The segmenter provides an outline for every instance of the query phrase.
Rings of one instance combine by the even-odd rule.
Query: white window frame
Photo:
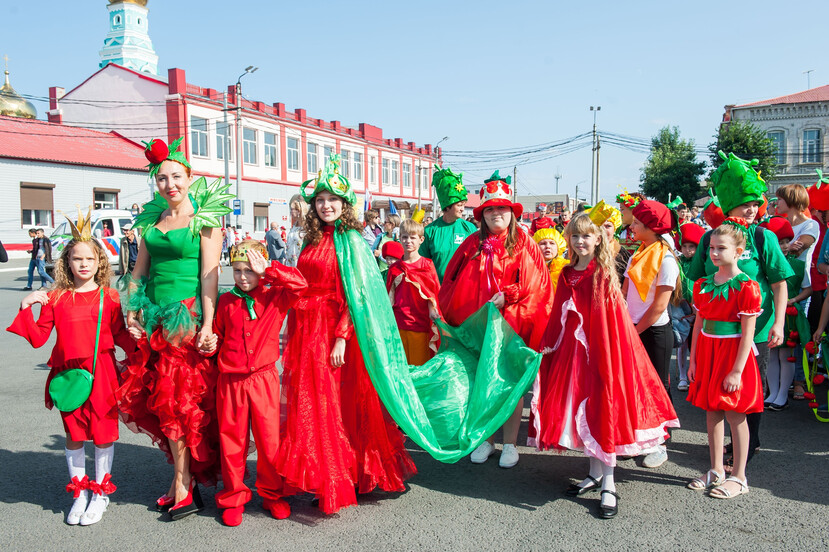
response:
[[[399,187],[399,166],[400,164],[398,160],[392,160],[391,165],[391,187],[395,188]]]
[[[94,191],[93,194],[93,208],[97,210],[100,209],[110,209],[114,210],[117,209],[118,201],[118,193],[114,192]],[[103,198],[98,199],[99,194]]]
[[[257,156],[257,150],[258,134],[257,129],[249,127],[243,127],[243,163],[250,165],[257,165],[258,161]],[[248,132],[253,132],[253,140],[248,139]]]
[[[300,171],[299,152],[301,141],[299,137],[291,136],[286,136],[286,166],[288,170],[296,171]],[[291,141],[294,141],[294,148],[291,147]]]
[[[335,151],[335,147],[333,146],[327,145],[323,145],[323,157],[321,165],[327,163],[330,158],[330,157]]]
[[[353,161],[354,169],[354,181],[363,181],[363,156],[362,152],[353,152],[354,157]]]
[[[376,156],[369,156],[369,181],[372,185],[376,184],[377,179],[376,176]]]
[[[196,157],[209,157],[209,148],[208,119],[201,117],[191,116],[190,120],[191,140],[191,154]]]
[[[786,133],[782,130],[774,129],[767,131],[767,137],[777,148],[775,153],[776,165],[786,165]],[[771,137],[774,136],[781,136],[779,142]]]
[[[390,185],[390,160],[383,158],[381,163],[382,169],[382,178],[381,183],[384,187]]]
[[[411,164],[403,162],[402,165],[402,178],[403,188],[407,189],[411,189],[411,185],[412,181],[411,176]]]
[[[279,138],[276,133],[264,132],[263,138],[264,152],[264,165],[273,168],[278,167],[278,154]],[[273,143],[269,144],[267,140],[269,136],[273,138]]]
[[[342,149],[341,151],[341,155],[340,174],[347,179],[351,179],[350,153],[348,150]]]
[[[231,127],[231,123],[217,122],[216,125],[216,138],[217,160],[224,160],[224,154],[227,153],[228,159],[229,161],[233,159],[233,151]],[[224,128],[224,133],[222,133],[222,128]]]
[[[317,173],[319,169],[318,156],[318,146],[315,142],[307,142],[306,163],[308,173]]]
[[[802,135],[803,139],[802,156],[802,164],[817,164],[822,163],[822,135],[820,129],[810,128],[812,129],[804,129]],[[807,133],[817,133],[816,139],[811,139],[807,138]]]

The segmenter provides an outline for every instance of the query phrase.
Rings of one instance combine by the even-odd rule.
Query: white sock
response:
[[[686,384],[688,380],[687,375],[687,371],[689,363],[686,360],[689,356],[687,341],[682,344],[678,350],[677,355],[677,363],[679,374],[679,378],[680,382],[685,382]]]
[[[65,454],[69,473],[70,481],[76,478],[79,482],[85,478],[85,451],[83,446],[79,449],[75,450],[65,449]],[[82,490],[77,498],[75,499],[69,515],[79,517],[85,511],[88,501],[88,490]]]
[[[607,490],[612,492],[616,491],[614,476],[614,467],[602,463],[602,470],[603,474],[602,483],[602,490]],[[617,501],[615,496],[604,492],[601,496],[601,503],[606,506],[611,507],[615,505]]]
[[[110,446],[105,448],[95,447],[95,457],[96,479],[97,483],[101,483],[106,475],[111,473],[114,454],[114,443]]]
[[[589,476],[593,478],[598,481],[600,481],[602,476],[602,465],[601,461],[593,457],[589,457]],[[589,478],[585,478],[582,482],[577,485],[580,487],[584,487],[588,485],[592,485],[593,481]]]
[[[769,394],[775,405],[781,406],[787,402],[789,388],[794,380],[795,370],[795,363],[785,360],[790,356],[794,355],[793,348],[785,348],[785,352],[781,349],[779,384],[779,389],[776,396]]]
[[[767,368],[767,381],[769,390],[769,394],[765,401],[766,402],[774,402],[780,390],[781,358],[782,352],[784,348],[770,349],[769,358]]]

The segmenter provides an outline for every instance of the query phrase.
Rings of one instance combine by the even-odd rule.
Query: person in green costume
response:
[[[419,250],[420,255],[433,260],[439,279],[442,283],[447,266],[455,252],[467,237],[477,231],[477,227],[463,217],[468,192],[462,182],[462,173],[458,174],[453,173],[450,168],[442,169],[436,166],[431,185],[435,188],[443,213],[441,217],[427,226],[424,231],[424,241]]]
[[[150,175],[155,179],[157,192],[134,222],[133,227],[142,230],[143,238],[134,269],[122,282],[128,293],[127,320],[129,331],[138,342],[139,354],[131,359],[118,394],[122,419],[132,430],[148,433],[174,466],[173,481],[154,506],[160,511],[168,511],[174,521],[203,508],[196,482],[214,485],[219,472],[218,439],[214,400],[217,372],[215,361],[202,355],[215,340],[212,325],[218,290],[218,269],[222,238],[219,217],[231,211],[225,204],[232,197],[220,180],[208,185],[203,177],[193,182],[190,165],[183,153],[178,151],[180,138],[168,146],[159,140],[150,141],[145,154],[150,162]]]
[[[757,217],[767,186],[754,168],[757,164],[757,160],[744,161],[732,153],[726,154],[720,151],[723,162],[711,176],[715,196],[724,214],[729,217],[739,217],[747,221],[749,228],[746,248],[738,263],[739,269],[760,285],[763,302],[763,311],[757,320],[754,339],[757,350],[757,361],[761,376],[764,381],[769,358],[769,349],[783,344],[785,308],[788,297],[786,282],[793,272],[773,233],[757,226]],[[710,231],[704,235],[687,271],[687,277],[694,281],[715,273],[717,269],[712,262],[709,255]],[[762,413],[747,414],[749,429],[749,448],[748,459],[752,458],[759,443],[759,426]]]

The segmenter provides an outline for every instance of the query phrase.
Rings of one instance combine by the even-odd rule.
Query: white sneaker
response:
[[[646,455],[643,461],[643,467],[650,468],[656,468],[660,466],[666,462],[668,458],[667,452],[665,448],[661,447],[657,450]]]
[[[506,469],[511,468],[517,464],[519,460],[519,454],[515,445],[509,444],[503,444],[503,450],[499,462],[499,466]]]
[[[75,500],[66,518],[66,523],[69,525],[78,525],[88,505],[88,491],[85,490],[80,492],[80,495]]]
[[[480,464],[486,462],[489,457],[495,452],[495,448],[492,444],[487,441],[485,441],[475,449],[470,456],[471,463]]]
[[[689,389],[689,385],[687,381],[680,381],[677,387],[678,391],[688,391]]]
[[[89,526],[101,520],[103,514],[106,510],[110,500],[108,496],[95,494],[89,504],[89,505],[80,520],[80,526]]]

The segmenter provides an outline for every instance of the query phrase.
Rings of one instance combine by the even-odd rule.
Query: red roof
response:
[[[98,131],[35,120],[0,116],[0,157],[112,168],[129,170],[144,171],[147,163],[142,146],[131,141],[114,132],[106,133]]]
[[[829,85],[819,87],[810,89],[800,92],[771,99],[745,104],[734,106],[738,108],[756,106],[803,103],[829,101]]]

